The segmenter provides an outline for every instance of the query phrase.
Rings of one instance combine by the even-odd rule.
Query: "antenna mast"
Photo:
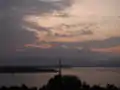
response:
[[[60,58],[59,60],[59,74],[61,77],[62,73],[62,62]]]

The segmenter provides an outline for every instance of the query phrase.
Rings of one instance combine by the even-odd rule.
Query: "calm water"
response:
[[[120,68],[95,68],[91,67],[93,68],[77,68],[67,69],[63,69],[62,72],[64,75],[75,75],[83,81],[85,81],[91,85],[96,84],[102,85],[106,85],[107,83],[114,84],[117,86],[120,86]],[[45,84],[46,84],[49,79],[55,75],[56,74],[50,73],[41,73],[37,74],[14,74],[16,75],[8,74],[0,74],[0,86],[3,85],[7,86],[16,85],[20,85],[24,83],[25,84],[29,86],[29,87],[34,86],[40,87]]]

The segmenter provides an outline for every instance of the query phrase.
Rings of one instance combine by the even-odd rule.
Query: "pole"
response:
[[[59,60],[59,74],[61,77],[62,73],[62,64],[61,66],[62,63],[60,58]]]
[[[60,79],[59,84],[59,90],[62,90],[62,64],[61,66],[62,63],[60,58],[59,60],[59,81]]]

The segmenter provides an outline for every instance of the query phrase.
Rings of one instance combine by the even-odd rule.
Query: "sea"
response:
[[[113,84],[117,86],[118,87],[120,87],[120,67],[113,67],[115,68],[111,67],[112,68],[108,67],[76,67],[74,68],[63,68],[62,71],[62,75],[73,75],[77,77],[82,81],[84,81],[90,85],[92,86],[93,85],[99,85],[104,86],[109,83],[109,84]],[[0,74],[0,86],[16,86],[14,85],[21,86],[23,84],[27,85],[28,87],[32,87],[34,86],[38,87],[42,87],[42,86],[47,84],[48,81],[57,74],[59,73],[25,73],[23,74]]]

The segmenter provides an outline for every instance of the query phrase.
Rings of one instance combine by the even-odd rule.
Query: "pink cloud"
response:
[[[98,52],[113,53],[120,54],[120,46],[113,46],[115,47],[105,48],[91,48],[91,51]]]
[[[27,44],[23,46],[28,47],[38,48],[45,49],[52,48],[53,46],[54,45],[47,44],[39,45],[31,44]]]

